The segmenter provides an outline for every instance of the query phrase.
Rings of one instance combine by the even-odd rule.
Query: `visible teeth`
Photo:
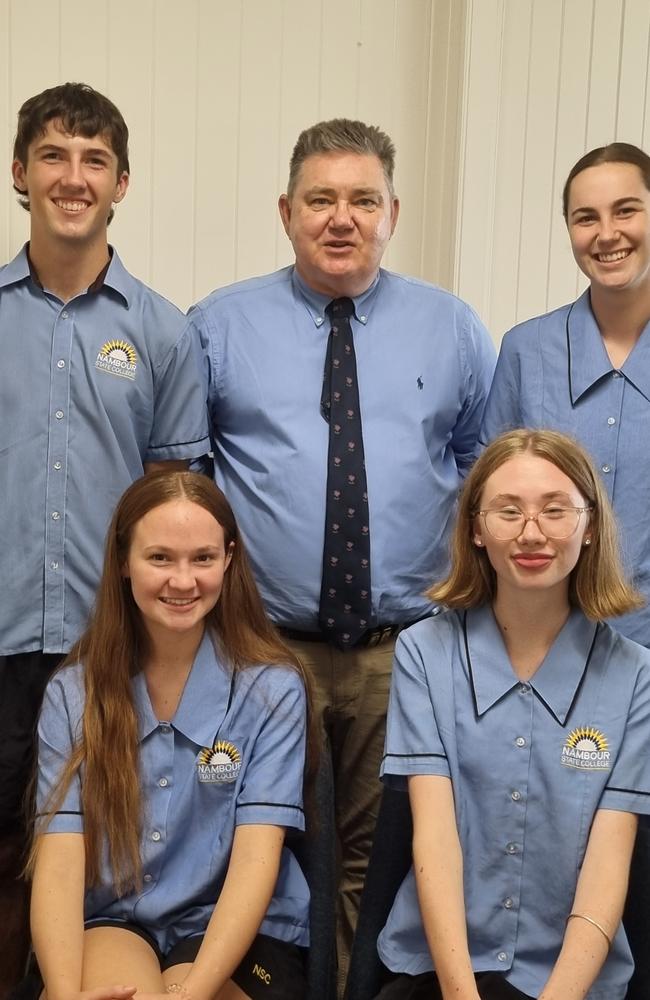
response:
[[[602,262],[613,262],[624,259],[630,252],[629,248],[610,253],[601,253],[597,255],[598,260]]]
[[[164,603],[181,606],[189,605],[195,600],[194,598],[182,599],[178,599],[163,597],[162,599]]]
[[[56,201],[57,206],[67,211],[74,212],[79,212],[84,210],[88,205],[82,201],[64,201],[60,199]]]

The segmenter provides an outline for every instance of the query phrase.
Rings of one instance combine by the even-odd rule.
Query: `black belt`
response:
[[[394,637],[400,632],[421,619],[416,619],[405,623],[381,626],[366,630],[360,637],[352,648],[365,648],[377,646]],[[283,626],[276,626],[281,635],[294,641],[332,644],[331,635],[322,630],[305,631]]]

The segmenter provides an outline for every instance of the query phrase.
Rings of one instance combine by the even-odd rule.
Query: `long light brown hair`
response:
[[[204,621],[221,656],[234,671],[261,664],[290,665],[304,680],[308,705],[308,734],[306,782],[316,768],[316,735],[310,723],[310,684],[301,663],[281,639],[265,613],[231,507],[222,492],[207,477],[188,472],[160,472],[149,474],[132,484],[120,499],[108,530],[103,571],[93,612],[87,629],[62,664],[83,663],[85,699],[81,737],[64,770],[36,834],[41,833],[83,765],[82,798],[86,860],[86,885],[98,883],[103,845],[106,841],[113,880],[119,894],[140,883],[141,872],[140,843],[142,808],[139,780],[138,721],[130,679],[139,671],[147,653],[147,635],[128,580],[122,576],[136,524],[151,510],[174,500],[187,500],[207,510],[223,528],[226,552],[232,544],[232,559],[225,573],[220,598]],[[38,847],[35,840],[29,863],[32,868]]]
[[[599,477],[586,451],[573,439],[556,431],[519,429],[507,432],[495,439],[480,456],[470,471],[461,494],[458,513],[451,541],[452,567],[447,578],[430,589],[427,595],[431,600],[455,608],[468,608],[491,602],[496,594],[496,575],[484,548],[478,548],[473,541],[473,524],[487,480],[503,464],[514,457],[527,453],[548,460],[571,480],[592,509],[589,515],[590,546],[583,548],[578,561],[569,578],[569,602],[580,608],[589,619],[598,620],[619,615],[642,606],[645,601],[625,577],[620,561],[617,526],[612,509]]]

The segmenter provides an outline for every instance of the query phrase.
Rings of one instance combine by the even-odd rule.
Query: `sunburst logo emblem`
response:
[[[204,782],[229,783],[235,780],[240,770],[242,761],[241,752],[234,743],[226,740],[216,740],[212,747],[202,749],[198,754],[197,765],[199,780]]]
[[[125,361],[131,364],[135,364],[137,360],[136,350],[127,341],[114,339],[105,343],[101,349],[100,354],[105,357]]]
[[[111,339],[103,344],[96,358],[95,367],[100,370],[121,377],[133,380],[136,376],[137,354],[135,348],[128,341],[121,339]]]
[[[562,763],[567,766],[585,770],[609,770],[611,765],[611,756],[609,742],[605,734],[593,726],[576,727],[567,737],[562,750]]]
[[[593,727],[580,727],[572,731],[566,741],[566,746],[584,750],[606,751],[609,749],[607,739],[603,733]]]

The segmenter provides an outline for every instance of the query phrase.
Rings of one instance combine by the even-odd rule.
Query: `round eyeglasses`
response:
[[[582,514],[593,510],[591,506],[581,507],[550,505],[535,514],[526,514],[517,507],[510,505],[502,508],[480,510],[475,513],[482,517],[487,531],[494,538],[500,540],[513,540],[521,535],[529,521],[534,521],[543,535],[551,539],[561,539],[568,538],[576,532]]]

